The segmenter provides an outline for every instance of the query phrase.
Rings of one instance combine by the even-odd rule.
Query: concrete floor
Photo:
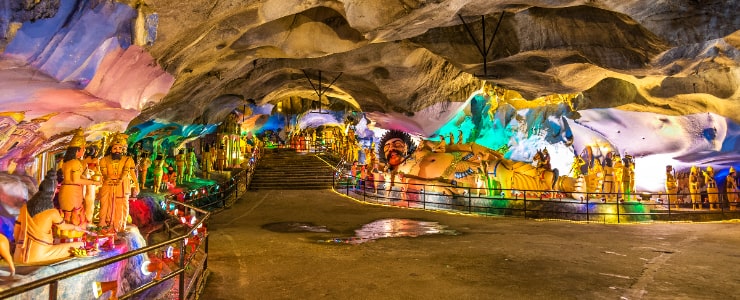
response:
[[[205,299],[584,299],[740,299],[740,222],[653,224],[580,224],[563,221],[541,221],[510,218],[468,216],[362,204],[330,191],[301,190],[295,191],[264,190],[246,193],[232,208],[215,215],[210,222],[209,267],[211,273],[201,297]],[[316,241],[350,236],[363,225],[384,218],[400,218],[438,222],[461,234],[379,239],[373,242],[357,244],[321,243]],[[262,229],[263,225],[278,222],[304,222],[326,227],[332,232],[281,232]]]

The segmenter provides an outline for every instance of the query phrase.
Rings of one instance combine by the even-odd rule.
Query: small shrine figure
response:
[[[223,171],[226,166],[226,150],[224,145],[220,145],[219,149],[216,152],[215,168],[219,171]]]
[[[707,198],[709,203],[710,209],[719,209],[719,202],[718,187],[714,175],[713,168],[710,166],[708,166],[705,171],[702,172],[704,177],[704,181],[706,185]]]
[[[194,174],[195,170],[197,167],[197,157],[195,153],[193,148],[189,148],[188,152],[186,155],[186,168],[185,181],[191,181]]]
[[[162,154],[158,154],[153,164],[153,189],[154,193],[159,193],[162,187],[163,183],[164,170],[165,164],[165,160]]]
[[[210,172],[212,171],[213,159],[213,155],[211,151],[211,147],[209,145],[205,145],[203,150],[202,157],[202,164],[201,162],[203,178],[209,179],[210,177]]]
[[[617,195],[623,192],[624,169],[624,165],[620,155],[616,152],[612,157],[612,165],[614,177],[614,182],[613,197],[617,197]]]
[[[631,195],[634,191],[633,192],[634,184],[634,170],[632,165],[632,161],[628,155],[626,155],[622,167],[623,171],[622,172],[622,192],[624,196],[624,201],[631,201]]]
[[[66,151],[61,169],[63,177],[58,197],[60,209],[63,214],[63,218],[65,222],[75,225],[84,225],[87,221],[84,203],[84,187],[87,185],[100,185],[99,181],[85,179],[83,173],[86,168],[83,164],[81,160],[85,150],[85,141],[84,132],[81,128],[76,130],[74,135]]]
[[[84,241],[54,244],[53,228],[62,231],[68,231],[83,232],[84,228],[65,222],[63,218],[53,204],[53,198],[56,191],[57,181],[55,170],[49,170],[40,185],[37,193],[25,204],[20,208],[19,214],[14,226],[13,234],[15,242],[15,250],[13,259],[15,263],[36,264],[57,261],[71,256],[69,249],[84,246]]]
[[[139,184],[142,189],[146,189],[146,182],[148,170],[152,164],[149,151],[145,150],[144,150],[140,159],[138,166],[137,166],[139,173],[140,184]]]
[[[612,158],[612,154],[608,153],[605,158],[602,166],[603,168],[604,176],[602,188],[602,192],[606,195],[605,196],[604,200],[608,199],[612,200],[614,191],[615,190],[614,185],[614,174]]]
[[[184,154],[185,149],[179,149],[178,153],[175,157],[176,176],[176,184],[179,185],[183,183],[184,182],[186,169],[187,159],[185,152]]]
[[[82,162],[86,169],[84,172],[85,178],[94,181],[100,182],[102,178],[99,166],[99,159],[98,154],[102,144],[102,140],[99,140],[91,145],[86,147],[86,151]],[[100,207],[96,203],[96,199],[97,192],[101,184],[89,184],[84,187],[84,193],[85,215],[88,224],[92,224],[96,209]]]
[[[139,188],[135,170],[134,159],[124,153],[127,146],[128,135],[117,132],[112,139],[110,149],[110,153],[102,158],[100,162],[100,167],[104,183],[100,190],[100,201],[101,205],[100,214],[99,227],[105,228],[110,226],[110,230],[117,232],[124,232],[129,211],[129,197],[136,197],[139,192]]]
[[[731,211],[732,210],[736,210],[739,203],[740,198],[738,186],[738,181],[735,168],[731,166],[726,177],[726,191]]]
[[[689,187],[690,198],[694,209],[701,209],[701,203],[699,191],[699,176],[698,171],[696,166],[692,166],[690,170],[689,177],[688,181]]]
[[[669,206],[672,203],[676,205],[676,208],[678,208],[677,193],[678,195],[678,181],[675,175],[675,171],[671,165],[666,165],[666,174],[665,189],[667,196]]]

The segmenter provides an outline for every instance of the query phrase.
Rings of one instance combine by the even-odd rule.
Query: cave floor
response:
[[[586,224],[563,221],[539,221],[516,218],[472,216],[363,204],[328,190],[261,190],[247,192],[230,208],[215,215],[209,224],[209,276],[201,297],[206,299],[554,299],[731,299],[737,296],[740,280],[736,267],[740,262],[740,224],[738,220],[710,223]],[[383,238],[361,243],[347,243],[361,226],[382,219],[404,219],[435,222],[459,234],[436,234],[413,237]],[[276,224],[303,224],[304,230],[274,230]],[[403,228],[387,228],[392,232]]]

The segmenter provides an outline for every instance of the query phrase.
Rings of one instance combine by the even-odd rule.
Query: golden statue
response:
[[[704,181],[706,185],[707,198],[709,203],[710,209],[719,209],[719,200],[718,189],[714,174],[712,166],[708,166],[705,171],[702,172],[704,177]]]
[[[84,225],[88,220],[85,210],[84,199],[84,189],[86,185],[100,185],[100,181],[95,181],[83,178],[86,169],[81,160],[85,150],[85,141],[84,132],[81,128],[76,130],[72,139],[67,148],[61,168],[63,177],[58,197],[60,210],[63,214],[64,221],[75,225]],[[72,238],[80,237],[83,233],[66,233],[61,235]]]
[[[669,206],[671,203],[675,204],[678,209],[677,195],[678,191],[678,183],[677,179],[675,175],[675,171],[671,165],[666,165],[666,174],[665,189],[667,196]]]
[[[111,142],[110,149],[110,153],[102,158],[100,163],[100,167],[103,178],[104,184],[100,189],[100,201],[101,205],[99,226],[104,228],[110,226],[113,231],[122,233],[125,229],[129,211],[129,197],[135,197],[139,192],[138,181],[135,170],[135,164],[133,158],[125,154],[127,146],[127,135],[121,133],[117,133]]]
[[[56,190],[56,174],[55,170],[49,170],[39,187],[39,191],[25,204],[21,207],[19,215],[14,227],[15,250],[14,255],[14,261],[28,264],[50,262],[70,257],[70,248],[76,248],[84,246],[84,242],[77,242],[54,244],[53,227],[61,231],[70,231],[81,232],[85,230],[78,226],[64,222],[63,218],[53,204],[53,197]]]
[[[144,152],[143,150],[142,156],[137,167],[139,172],[139,177],[140,181],[139,185],[142,189],[146,189],[146,182],[148,170],[152,164],[149,151],[145,150]]]
[[[153,164],[153,189],[154,193],[159,193],[163,184],[162,180],[163,180],[165,160],[162,154],[157,154],[157,157]]]
[[[739,199],[740,198],[736,173],[735,167],[731,166],[726,177],[726,191],[730,208],[731,210],[735,210],[737,207]]]
[[[175,156],[176,178],[176,182],[178,186],[184,182],[186,169],[187,157],[185,153],[184,152],[185,149],[179,149],[179,153]]]
[[[691,201],[693,205],[693,209],[701,209],[701,203],[699,191],[699,177],[698,171],[696,166],[692,166],[690,170],[689,177],[689,189]]]

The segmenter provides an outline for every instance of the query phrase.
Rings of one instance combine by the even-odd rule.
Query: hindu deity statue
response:
[[[110,227],[110,230],[117,232],[124,232],[129,211],[129,197],[136,197],[139,192],[138,180],[136,174],[135,163],[132,157],[125,154],[128,136],[126,134],[118,133],[112,137],[110,148],[110,153],[103,157],[100,162],[100,167],[104,183],[100,190],[100,202],[101,206],[100,213],[99,227],[103,228]]]
[[[632,161],[630,156],[626,155],[623,161],[622,170],[622,191],[625,201],[631,201],[631,195],[634,191],[633,192],[634,184],[634,170]]]
[[[740,197],[739,193],[740,191],[738,188],[738,181],[735,168],[731,166],[726,177],[726,191],[731,211],[737,209],[738,202]]]
[[[49,170],[40,185],[38,191],[27,203],[22,206],[14,227],[15,250],[13,261],[22,263],[33,264],[51,262],[70,257],[70,248],[77,248],[84,245],[83,241],[54,244],[53,227],[59,231],[76,232],[83,232],[85,228],[65,222],[63,218],[53,204],[53,198],[56,191],[57,182],[55,170]]]
[[[614,175],[614,188],[613,193],[614,191],[613,197],[617,198],[617,194],[624,192],[624,185],[623,183],[625,175],[624,174],[624,165],[620,154],[616,153],[612,156],[612,160],[613,166],[612,164]]]
[[[186,166],[185,181],[191,181],[196,169],[197,165],[197,157],[194,151],[194,148],[190,148],[187,153],[186,156]]]
[[[605,199],[613,200],[614,198],[615,187],[614,182],[614,173],[612,157],[612,153],[608,153],[605,157],[603,167],[602,165],[604,175],[602,189],[602,191],[605,195]]]
[[[139,172],[139,178],[140,182],[139,185],[142,189],[146,189],[146,182],[148,171],[148,170],[152,164],[149,151],[145,150],[144,150],[141,157],[137,167]]]
[[[203,149],[202,158],[202,165],[201,163],[202,168],[203,178],[207,178],[206,179],[210,178],[210,172],[212,171],[213,161],[213,155],[211,151],[211,147],[209,145],[205,145]]]
[[[63,176],[58,196],[60,209],[63,215],[63,220],[74,225],[85,225],[88,221],[85,210],[84,188],[88,185],[100,185],[100,181],[95,181],[84,178],[86,169],[81,160],[85,150],[85,141],[84,132],[81,128],[76,130],[67,148],[61,168]],[[82,232],[71,233],[65,232],[61,236],[76,238],[81,236]]]
[[[84,178],[97,182],[101,181],[102,177],[99,166],[99,159],[98,155],[102,145],[102,140],[99,140],[86,147],[84,158],[82,162],[86,169],[84,173],[85,174]],[[97,208],[96,201],[96,195],[101,184],[89,184],[84,187],[84,194],[85,214],[88,225],[92,224],[93,219]]]
[[[163,179],[165,167],[165,159],[163,154],[158,154],[153,164],[153,189],[154,193],[159,193],[162,187],[163,183]]]
[[[666,165],[666,174],[665,189],[669,203],[674,203],[678,207],[677,197],[678,189],[678,181],[675,175],[675,171],[671,165]]]
[[[688,182],[689,186],[689,190],[691,201],[693,205],[693,209],[701,209],[701,201],[699,191],[699,174],[696,166],[692,166],[690,170]]]
[[[179,185],[183,183],[185,179],[186,166],[187,162],[187,157],[185,153],[185,149],[179,149],[178,153],[175,157],[176,177],[176,181],[177,185]]]
[[[704,177],[704,182],[705,182],[708,201],[711,209],[719,209],[719,199],[717,183],[714,177],[714,174],[712,166],[708,166],[705,171],[702,172]]]

